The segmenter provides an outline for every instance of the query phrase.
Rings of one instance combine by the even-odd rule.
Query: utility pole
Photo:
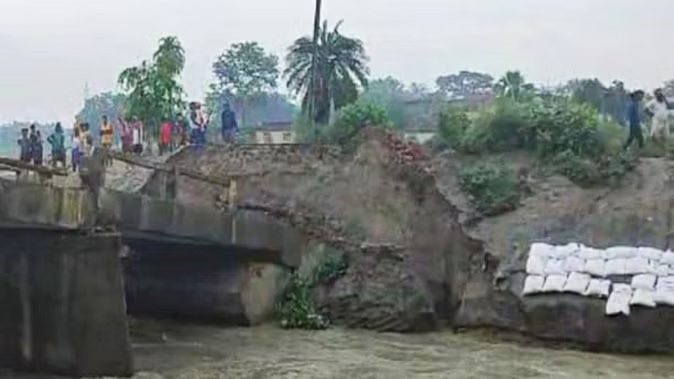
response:
[[[315,113],[314,115],[315,107],[315,93],[317,65],[318,45],[320,30],[322,0],[316,0],[313,36],[313,51],[311,67],[311,78],[308,91],[309,98],[308,107],[308,114],[310,118],[311,125],[314,125]]]

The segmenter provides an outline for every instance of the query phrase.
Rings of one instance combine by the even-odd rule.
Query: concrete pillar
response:
[[[159,198],[162,200],[166,200],[167,198],[168,175],[168,171],[158,170],[156,172],[158,176],[159,188],[158,187],[159,193]]]
[[[128,376],[132,374],[132,366],[121,265],[119,260],[120,240],[119,235],[101,235],[87,236],[78,234],[32,230],[0,230],[0,303],[2,307],[0,314],[0,367],[79,377],[116,376]]]

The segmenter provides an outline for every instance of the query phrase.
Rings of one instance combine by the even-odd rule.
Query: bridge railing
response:
[[[0,171],[10,171],[16,173],[18,178],[27,178],[26,174],[30,172],[36,173],[41,184],[47,182],[55,176],[68,177],[68,170],[64,168],[56,168],[38,165],[12,158],[4,157],[0,157]]]

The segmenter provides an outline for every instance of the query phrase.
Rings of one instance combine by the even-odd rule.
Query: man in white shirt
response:
[[[660,89],[657,89],[654,93],[654,99],[649,102],[646,106],[646,109],[652,116],[650,135],[652,139],[658,139],[662,138],[666,141],[669,137],[670,132],[669,127],[669,117],[671,113],[669,105],[666,98]]]

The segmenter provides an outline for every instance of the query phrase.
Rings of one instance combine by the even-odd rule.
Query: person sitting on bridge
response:
[[[29,136],[27,128],[21,128],[21,138],[17,141],[20,148],[20,157],[19,159],[23,162],[30,163],[32,157],[31,154],[31,148]]]
[[[54,131],[47,139],[47,142],[51,145],[52,157],[51,163],[52,167],[56,167],[59,162],[61,163],[63,168],[65,168],[66,164],[65,138],[62,126],[60,122],[57,122],[55,126]]]
[[[235,135],[238,130],[238,126],[235,114],[230,105],[228,101],[225,101],[222,106],[221,121],[221,131],[222,139],[224,143],[235,143]]]

